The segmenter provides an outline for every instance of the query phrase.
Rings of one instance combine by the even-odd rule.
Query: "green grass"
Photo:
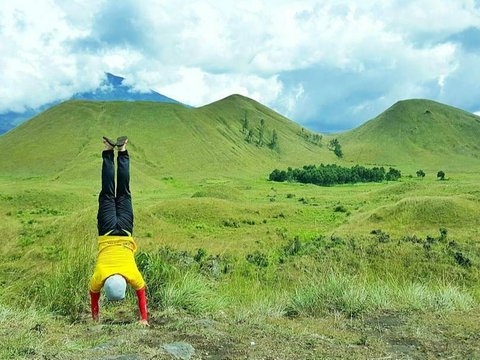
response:
[[[309,358],[308,344],[333,351],[326,358],[340,347],[364,342],[362,319],[396,313],[402,319],[445,317],[451,319],[447,342],[456,340],[455,333],[474,328],[466,314],[477,314],[480,298],[479,194],[475,148],[470,157],[444,144],[441,156],[448,181],[436,180],[436,163],[424,167],[426,178],[406,177],[439,155],[425,142],[415,163],[397,147],[391,147],[391,158],[385,157],[384,162],[395,161],[405,177],[396,182],[319,187],[314,185],[268,182],[267,177],[273,168],[335,161],[331,151],[303,140],[299,127],[259,104],[236,95],[199,109],[189,109],[174,105],[150,104],[69,102],[54,108],[0,138],[0,144],[12,157],[3,160],[0,181],[0,229],[3,245],[0,251],[0,330],[10,347],[1,354],[3,358],[46,356],[61,350],[61,337],[69,330],[82,340],[69,339],[61,356],[72,358],[114,335],[107,333],[94,340],[85,339],[83,332],[89,334],[89,308],[87,288],[95,261],[97,200],[100,183],[100,135],[129,133],[131,141],[133,207],[135,214],[135,237],[140,249],[136,259],[148,284],[149,309],[154,323],[172,322],[162,335],[190,333],[193,321],[212,317],[224,326],[222,339],[234,338],[249,343],[248,337],[261,327],[272,340],[267,346],[290,351],[279,345],[290,337],[300,341],[293,348]],[[102,322],[121,334],[132,330],[132,340],[118,347],[127,355],[129,345],[139,347],[141,335],[132,325],[137,315],[135,295],[131,291],[121,305],[101,301]],[[252,124],[264,117],[268,129],[278,129],[280,140],[280,153],[245,142],[240,129],[245,108]],[[357,353],[361,357],[379,357],[390,351],[381,339]],[[407,326],[402,331],[424,344],[427,354],[431,338],[422,339]],[[313,335],[301,332],[315,322],[310,332],[336,339],[319,344]],[[47,335],[28,330],[38,323],[45,324],[52,333]],[[345,165],[353,159],[345,136]],[[44,134],[46,147],[35,142],[36,133]],[[9,315],[19,324],[10,335]],[[242,348],[240,355],[262,356]],[[378,161],[373,158],[358,156],[363,162]],[[393,110],[395,117],[410,109]],[[345,325],[354,323],[358,326],[350,332]],[[213,330],[206,342],[220,335]],[[389,127],[381,128],[383,136],[388,136]],[[406,144],[406,154],[414,150]],[[374,329],[367,335],[376,338]],[[11,314],[21,308],[20,315]],[[225,354],[234,358],[240,354]]]

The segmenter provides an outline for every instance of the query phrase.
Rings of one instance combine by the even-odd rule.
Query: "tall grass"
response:
[[[314,316],[320,316],[330,312],[338,312],[353,317],[366,313],[380,311],[410,311],[445,312],[459,310],[468,310],[475,306],[475,300],[469,292],[454,285],[446,284],[442,285],[410,283],[402,284],[394,281],[386,282],[382,280],[368,281],[358,277],[332,273],[324,278],[311,279],[307,284],[297,287],[290,298],[286,312],[291,315]]]
[[[201,275],[191,270],[181,269],[173,265],[159,252],[151,253],[140,253],[137,257],[138,266],[144,277],[147,284],[147,289],[150,305],[162,310],[181,310],[196,314],[222,309],[225,303],[224,299],[217,293],[214,290],[208,280]]]
[[[89,281],[94,265],[94,260],[92,257],[90,245],[85,244],[69,250],[64,261],[59,264],[49,276],[38,281],[34,286],[36,298],[36,303],[54,313],[67,316],[72,320],[79,320],[88,309],[89,299],[88,295]]]
[[[406,237],[398,239],[388,238],[379,230],[368,238],[341,238],[337,236],[306,235],[292,239],[288,234],[281,234],[282,242],[274,247],[259,247],[246,255],[215,255],[203,250],[202,254],[165,248],[137,253],[137,263],[146,281],[149,306],[150,310],[171,311],[184,311],[194,314],[202,314],[221,310],[227,311],[240,321],[264,316],[275,317],[285,314],[311,316],[337,312],[352,316],[378,311],[424,311],[441,312],[470,309],[478,303],[479,293],[474,287],[478,280],[478,253],[475,245],[452,241],[444,236],[424,238]],[[76,321],[88,317],[88,285],[95,263],[95,236],[91,208],[58,220],[56,231],[48,235],[50,242],[63,249],[62,256],[49,262],[50,269],[33,278],[17,281],[13,293],[19,294],[17,302],[27,308],[33,305]],[[127,300],[133,302],[137,300],[130,295]],[[12,292],[2,291],[5,298]],[[378,274],[385,274],[380,280]]]
[[[22,311],[15,310],[0,304],[0,358],[3,359],[11,359],[34,358],[37,354],[38,349],[42,344],[41,333],[44,329],[45,325],[50,319],[44,312],[40,312],[30,308]]]

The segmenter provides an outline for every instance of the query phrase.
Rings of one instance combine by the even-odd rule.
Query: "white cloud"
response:
[[[270,103],[275,100],[283,88],[276,76],[271,76],[267,78],[261,77],[255,75],[231,74],[212,74],[204,71],[198,68],[179,68],[176,74],[177,76],[169,83],[164,84],[158,91],[161,91],[169,96],[191,105],[198,106],[214,101],[235,93],[253,98],[263,103]]]
[[[233,93],[240,93],[264,103],[301,122],[323,122],[340,128],[361,122],[398,100],[411,97],[430,97],[460,106],[466,87],[455,93],[452,83],[458,86],[462,81],[479,82],[478,56],[465,54],[455,42],[443,40],[451,34],[473,26],[480,26],[480,11],[473,0],[446,1],[442,0],[370,2],[341,0],[333,1],[225,1],[221,2],[148,0],[140,2],[126,0],[120,3],[110,0],[79,2],[34,0],[18,2],[1,2],[0,10],[0,112],[38,106],[53,100],[66,98],[76,92],[90,90],[97,86],[105,70],[123,76],[138,90],[153,89],[168,96],[192,105],[202,105]]]

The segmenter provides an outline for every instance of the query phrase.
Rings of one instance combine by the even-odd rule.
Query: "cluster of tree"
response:
[[[383,167],[376,167],[369,169],[359,165],[356,165],[350,168],[339,166],[335,164],[319,165],[321,166],[311,165],[307,165],[300,169],[293,169],[289,167],[287,171],[276,169],[270,174],[269,179],[272,181],[283,182],[285,181],[316,184],[317,185],[328,186],[338,184],[366,182],[380,182],[384,180],[396,180],[401,177],[400,171],[391,167],[387,173]]]
[[[342,158],[343,157],[343,153],[341,149],[341,146],[337,138],[336,138],[334,139],[333,139],[329,142],[328,149],[334,152],[334,153],[338,158]]]
[[[242,133],[245,134],[245,140],[249,143],[253,143],[260,147],[266,145],[270,148],[274,150],[279,150],[278,135],[275,129],[272,131],[270,139],[266,139],[266,131],[267,131],[264,119],[261,119],[259,126],[255,129],[250,126],[249,120],[247,116],[247,112],[245,110],[244,117],[242,120]]]
[[[425,173],[421,168],[420,171],[419,169],[416,173],[416,176],[419,177],[424,178],[426,174]]]
[[[302,128],[300,133],[299,134],[305,141],[306,139],[306,141],[319,146],[322,146],[321,142],[322,140],[322,135],[313,133],[303,128]]]
[[[437,178],[440,180],[445,180],[445,172],[441,170],[437,172]],[[426,176],[425,172],[421,169],[416,172],[417,177],[419,177],[424,178]]]
[[[395,181],[401,178],[401,172],[398,170],[391,167],[390,167],[388,172],[385,175],[385,180],[390,181]]]

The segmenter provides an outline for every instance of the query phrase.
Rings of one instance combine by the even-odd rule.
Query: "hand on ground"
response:
[[[148,327],[150,326],[147,320],[140,320],[139,323],[141,326]]]

